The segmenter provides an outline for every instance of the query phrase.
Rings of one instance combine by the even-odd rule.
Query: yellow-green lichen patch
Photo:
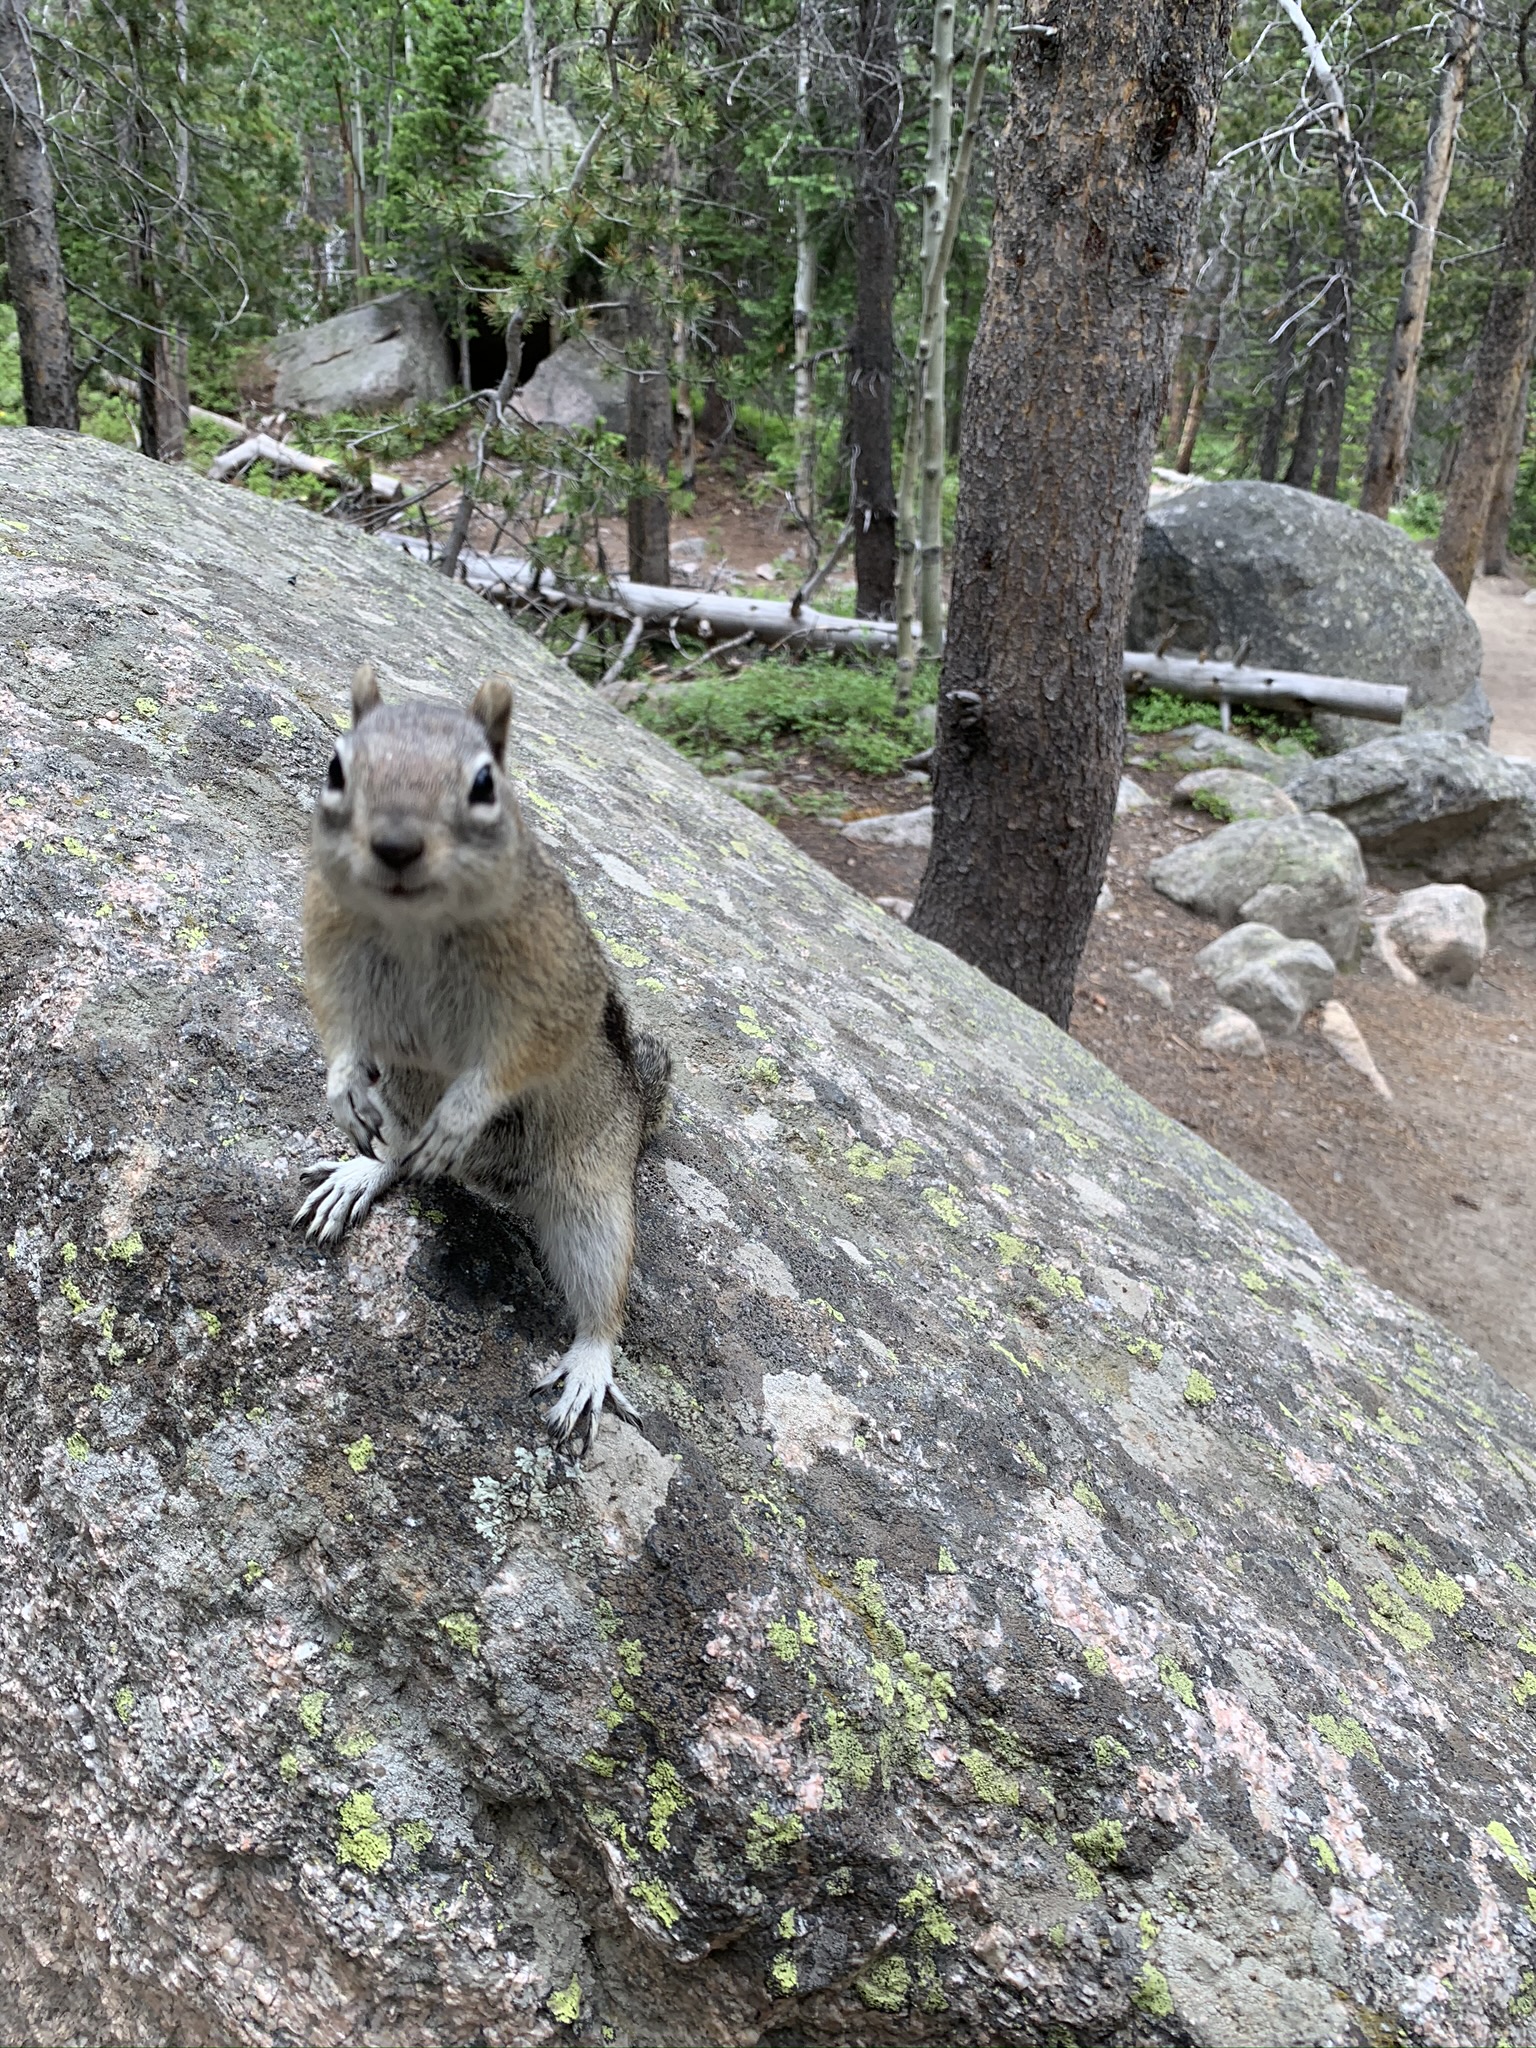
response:
[[[102,1257],[127,1265],[144,1252],[144,1242],[139,1232],[133,1231],[118,1239],[110,1241],[102,1248]]]
[[[1082,1653],[1083,1663],[1094,1677],[1107,1677],[1109,1670],[1109,1660],[1107,1652],[1101,1645],[1089,1644],[1084,1647]]]
[[[1142,1909],[1138,1918],[1139,1944],[1143,1952],[1150,1950],[1155,1944],[1159,1933],[1158,1923],[1149,1909]]]
[[[776,1819],[765,1806],[759,1805],[752,1813],[744,1853],[748,1867],[759,1871],[775,1866],[793,1846],[804,1838],[805,1830],[803,1822],[795,1814]]]
[[[1347,1716],[1342,1718],[1327,1714],[1309,1716],[1309,1724],[1330,1747],[1347,1760],[1362,1755],[1380,1770],[1381,1760],[1373,1740],[1368,1731],[1354,1718]]]
[[[305,1733],[313,1739],[319,1737],[322,1731],[324,1711],[329,1698],[329,1692],[317,1690],[302,1694],[298,1708],[298,1718]]]
[[[290,739],[294,737],[296,728],[292,719],[282,713],[269,717],[269,725],[277,736],[284,739]]]
[[[932,1187],[923,1190],[923,1200],[933,1214],[950,1228],[957,1231],[964,1229],[967,1220],[964,1210],[956,1198],[957,1191],[951,1186],[943,1190]]]
[[[131,1726],[135,1701],[135,1696],[131,1688],[124,1684],[117,1689],[113,1697],[113,1709],[125,1729]]]
[[[872,1784],[876,1765],[876,1756],[862,1741],[849,1716],[830,1704],[823,1708],[826,1731],[826,1743],[834,1785],[829,1790],[829,1804],[834,1791],[838,1796],[837,1803],[841,1803],[842,1788],[848,1786],[860,1792],[867,1791]]]
[[[72,1461],[83,1462],[91,1456],[91,1446],[88,1439],[76,1431],[65,1441],[65,1451]]]
[[[798,1972],[793,1956],[789,1951],[781,1951],[775,1956],[769,1971],[769,1980],[776,1994],[782,1996],[792,1995],[798,1987]]]
[[[1333,1850],[1325,1838],[1315,1833],[1309,1837],[1310,1845],[1317,1859],[1319,1865],[1328,1875],[1338,1877],[1341,1873],[1340,1864]]]
[[[481,1640],[480,1625],[469,1614],[462,1612],[453,1612],[441,1618],[438,1623],[439,1628],[456,1648],[472,1656],[478,1656]]]
[[[1132,2004],[1150,2018],[1168,2018],[1174,2013],[1174,2003],[1166,1975],[1150,1963],[1144,1963],[1130,1994]]]
[[[1076,1897],[1085,1904],[1102,1896],[1103,1887],[1093,1868],[1075,1851],[1068,1851],[1065,1860],[1067,1878]]]
[[[605,1778],[612,1778],[616,1771],[616,1761],[595,1750],[589,1749],[582,1758],[583,1767],[595,1774]]]
[[[1212,1405],[1218,1398],[1216,1388],[1207,1375],[1193,1367],[1187,1374],[1183,1390],[1183,1397],[1187,1404],[1198,1409]]]
[[[1397,1568],[1397,1576],[1404,1589],[1423,1605],[1453,1618],[1465,1603],[1466,1596],[1462,1587],[1445,1572],[1438,1570],[1429,1578],[1415,1564],[1408,1562]]]
[[[399,1837],[418,1855],[423,1852],[433,1839],[433,1831],[425,1821],[417,1819],[408,1819],[398,1824],[396,1831]]]
[[[1097,1870],[1108,1869],[1120,1860],[1125,1851],[1126,1839],[1123,1825],[1116,1821],[1105,1819],[1072,1836],[1073,1847],[1084,1862]]]
[[[663,1760],[658,1760],[647,1773],[646,1784],[650,1796],[647,1839],[652,1849],[660,1853],[671,1848],[668,1828],[670,1821],[683,1811],[689,1801],[674,1766]]]
[[[1529,1860],[1520,1849],[1511,1831],[1503,1822],[1495,1821],[1488,1824],[1486,1831],[1489,1837],[1507,1858],[1526,1887],[1527,1911],[1532,1920],[1536,1922],[1536,1877]]]
[[[631,1677],[640,1677],[644,1664],[644,1654],[643,1647],[637,1639],[626,1639],[616,1644],[617,1654],[624,1671]]]
[[[1194,1710],[1197,1704],[1193,1681],[1173,1657],[1164,1654],[1157,1659],[1158,1674],[1161,1681],[1187,1708]]]
[[[1197,1525],[1166,1501],[1158,1501],[1158,1516],[1176,1534],[1188,1542],[1198,1539],[1199,1531]]]
[[[611,955],[619,964],[631,969],[637,969],[649,965],[649,956],[638,949],[604,934],[599,934]]]
[[[948,1547],[940,1544],[938,1552],[937,1570],[940,1574],[951,1575],[958,1573],[958,1567]]]
[[[1409,1606],[1399,1593],[1384,1582],[1376,1582],[1366,1588],[1372,1625],[1396,1640],[1405,1651],[1411,1653],[1425,1649],[1434,1639],[1434,1632],[1428,1621]]]
[[[1115,1738],[1102,1735],[1094,1739],[1093,1748],[1096,1767],[1102,1775],[1112,1775],[1129,1766],[1131,1759],[1130,1751]]]
[[[910,1971],[906,1960],[898,1954],[871,1963],[855,1978],[855,1988],[861,2000],[866,2006],[878,2011],[897,2012],[905,2009],[910,1991]]]
[[[777,1062],[766,1056],[761,1056],[748,1071],[748,1078],[760,1086],[768,1088],[777,1087],[782,1079],[781,1071]]]
[[[847,1170],[856,1178],[878,1183],[892,1177],[905,1180],[910,1176],[923,1148],[911,1140],[901,1140],[889,1154],[883,1154],[862,1141],[857,1143],[844,1154]]]
[[[299,1758],[295,1752],[290,1751],[284,1753],[279,1760],[279,1775],[285,1784],[292,1785],[297,1779],[301,1768]]]
[[[557,2023],[567,2026],[574,2026],[580,2018],[582,2005],[582,1993],[579,1977],[574,1974],[565,1990],[551,1993],[547,2001],[548,2009]]]
[[[1089,1512],[1098,1518],[1103,1519],[1106,1513],[1104,1501],[1086,1481],[1079,1481],[1072,1487],[1072,1497]]]
[[[371,1436],[365,1434],[344,1448],[343,1453],[347,1463],[354,1474],[359,1476],[366,1472],[374,1462],[376,1457],[375,1447]]]
[[[1536,1698],[1536,1673],[1524,1668],[1511,1689],[1513,1698],[1518,1705],[1524,1706]]]
[[[767,1627],[765,1634],[769,1647],[786,1664],[796,1662],[803,1647],[813,1646],[817,1640],[814,1621],[802,1610],[798,1610],[794,1625],[785,1620],[776,1620]]]
[[[762,1027],[754,1007],[748,1004],[740,1004],[737,1009],[736,1028],[741,1034],[751,1039],[765,1042],[770,1034]]]
[[[664,1885],[652,1878],[638,1881],[631,1889],[631,1894],[661,1926],[669,1930],[676,1925],[681,1916],[679,1908]]]
[[[335,1747],[337,1755],[346,1760],[354,1760],[369,1753],[378,1746],[378,1739],[365,1729],[359,1729],[337,1740]]]
[[[960,1761],[970,1779],[976,1797],[982,1804],[1017,1808],[1020,1802],[1020,1790],[1017,1780],[1004,1771],[983,1751],[972,1749],[962,1755]]]
[[[390,1858],[393,1844],[389,1833],[383,1825],[371,1793],[359,1790],[342,1801],[339,1811],[340,1828],[336,1853],[338,1864],[354,1866],[366,1875],[376,1874]]]

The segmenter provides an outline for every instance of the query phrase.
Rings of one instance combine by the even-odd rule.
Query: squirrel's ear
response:
[[[368,713],[380,705],[381,697],[376,672],[371,662],[358,665],[351,680],[352,723],[355,728]]]
[[[513,703],[512,690],[504,678],[496,676],[481,685],[471,706],[471,715],[483,728],[494,757],[500,766],[503,762]]]

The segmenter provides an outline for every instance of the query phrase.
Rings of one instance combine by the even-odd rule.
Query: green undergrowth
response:
[[[638,721],[668,740],[706,770],[720,765],[728,749],[769,767],[785,752],[814,749],[838,767],[874,776],[896,773],[906,758],[929,745],[932,733],[913,714],[896,709],[894,664],[839,660],[823,656],[800,659],[769,657],[748,665],[738,675],[701,677],[669,696],[647,698],[635,708]],[[936,695],[937,665],[920,666],[913,688],[913,706],[931,703]]]
[[[1192,725],[1220,728],[1220,708],[1217,704],[1186,698],[1158,688],[1139,691],[1127,702],[1127,726],[1131,734],[1152,737]],[[1231,708],[1232,729],[1247,738],[1272,747],[1279,752],[1317,752],[1318,736],[1308,717],[1261,707],[1248,707],[1234,703]]]

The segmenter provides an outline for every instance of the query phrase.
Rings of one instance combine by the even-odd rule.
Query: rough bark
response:
[[[1529,403],[1532,372],[1528,361],[1512,421],[1503,461],[1491,501],[1483,545],[1483,574],[1501,576],[1511,573],[1508,541],[1521,460],[1527,436]]]
[[[1156,432],[1166,398],[1231,16],[1229,0],[1162,0],[1128,10],[1108,0],[1061,0],[1049,33],[1024,30],[1016,47],[1010,118],[996,158],[994,239],[985,301],[970,362],[963,434],[953,597],[935,751],[935,838],[912,922],[1061,1023],[1070,1017],[1075,974],[1101,883],[1121,765],[1125,715],[1120,662]]]
[[[78,429],[79,418],[66,280],[61,255],[45,122],[23,0],[0,0],[0,212],[4,219],[8,291],[16,314],[25,417],[32,426]]]
[[[1531,349],[1533,312],[1536,308],[1536,118],[1530,118],[1501,241],[1494,286],[1485,314],[1464,421],[1450,475],[1435,559],[1461,597],[1467,596],[1482,549],[1487,517]]]
[[[855,171],[854,242],[856,285],[854,322],[850,339],[847,408],[848,435],[854,452],[852,506],[858,615],[885,619],[893,614],[896,588],[896,495],[892,448],[893,314],[897,244],[898,145],[901,107],[901,68],[897,44],[895,0],[860,0],[858,30],[859,133]]]
[[[628,574],[637,580],[660,585],[670,582],[670,514],[666,484],[672,449],[672,409],[668,360],[660,317],[647,299],[636,296],[630,306],[632,359],[628,375],[627,460],[647,471],[647,486],[634,492],[628,503]]]
[[[1324,394],[1331,372],[1330,340],[1331,324],[1326,324],[1313,338],[1307,355],[1306,372],[1291,452],[1283,483],[1304,490],[1311,490],[1317,463],[1321,432]],[[1330,311],[1338,312],[1331,285],[1324,299],[1323,322],[1329,323]]]
[[[1433,260],[1440,218],[1448,191],[1472,63],[1482,25],[1482,0],[1471,0],[1465,10],[1454,14],[1414,210],[1414,223],[1388,355],[1373,415],[1359,501],[1359,509],[1385,519],[1405,481],[1416,401],[1418,366],[1433,273]]]

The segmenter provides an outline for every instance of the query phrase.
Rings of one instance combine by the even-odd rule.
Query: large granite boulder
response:
[[[8,652],[0,830],[5,1366],[0,1438],[0,2039],[20,2043],[1161,2043],[1531,2042],[1536,1878],[1536,1424],[1528,1407],[1434,1323],[1344,1268],[1284,1204],[1140,1100],[1044,1020],[853,894],[573,681],[494,609],[357,533],[71,435],[0,433],[0,627]],[[513,1227],[435,1187],[390,1199],[334,1254],[289,1229],[301,1163],[332,1139],[299,981],[297,919],[307,808],[359,656],[396,692],[456,698],[497,668],[518,680],[515,758],[534,813],[678,1068],[676,1118],[642,1168],[641,1248],[624,1369],[644,1430],[613,1424],[580,1478],[551,1464],[528,1379],[560,1340],[559,1309]]]
[[[624,433],[628,419],[628,380],[624,362],[625,333],[623,315],[596,318],[590,326],[559,343],[515,394],[514,409],[534,424],[570,429],[601,427],[612,433]]]
[[[274,402],[281,409],[324,415],[337,411],[391,410],[443,397],[452,387],[453,373],[445,334],[430,301],[418,293],[400,290],[308,327],[279,335],[266,349],[275,369]]]
[[[492,89],[481,115],[491,140],[490,177],[510,200],[525,201],[556,183],[564,184],[582,151],[584,140],[575,118],[560,102],[546,98],[542,103],[543,138],[539,135],[531,93],[527,85],[503,81]]]
[[[1498,889],[1536,873],[1536,771],[1459,736],[1433,732],[1387,735],[1331,758],[1310,762],[1287,780],[1288,793],[1304,812],[1326,812],[1344,823],[1373,857],[1426,871],[1437,881]]]
[[[1231,659],[1243,648],[1250,663],[1408,686],[1406,726],[1461,732],[1486,741],[1492,716],[1480,683],[1482,652],[1479,630],[1432,558],[1391,525],[1339,503],[1281,485],[1222,481],[1156,500],[1148,510],[1126,644],[1141,649],[1164,646]],[[1346,745],[1381,731],[1367,722],[1320,715],[1315,722],[1332,745]]]
[[[1227,926],[1254,924],[1271,927],[1290,938],[1318,943],[1340,964],[1350,964],[1357,954],[1366,875],[1359,847],[1349,830],[1330,817],[1311,815],[1242,820],[1163,854],[1149,864],[1146,877],[1158,892],[1199,916]]]

